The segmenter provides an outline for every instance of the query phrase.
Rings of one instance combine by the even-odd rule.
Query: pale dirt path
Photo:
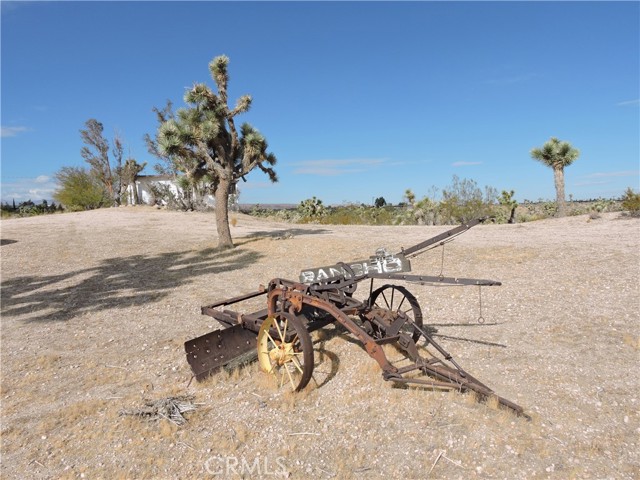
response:
[[[237,249],[217,252],[212,214],[167,212],[149,208],[124,208],[2,221],[1,392],[2,478],[150,478],[207,477],[227,459],[261,462],[262,473],[285,468],[291,478],[425,478],[432,467],[431,478],[639,478],[639,422],[640,221],[609,214],[591,222],[584,216],[518,225],[479,225],[445,247],[444,275],[500,279],[504,286],[482,289],[483,313],[488,325],[478,326],[478,289],[408,286],[420,300],[427,322],[437,327],[439,338],[463,366],[502,395],[519,403],[534,417],[531,423],[472,401],[468,395],[396,389],[382,380],[378,366],[361,350],[341,335],[317,342],[316,355],[324,360],[316,369],[321,386],[296,396],[274,390],[254,366],[235,376],[219,375],[207,383],[187,385],[190,376],[183,352],[183,342],[217,327],[212,319],[199,315],[202,304],[253,290],[273,277],[295,278],[301,268],[368,257],[381,245],[394,252],[441,232],[448,227],[380,227],[277,224],[241,215],[232,231]],[[184,428],[118,416],[118,411],[175,393],[193,393],[202,405]],[[442,266],[439,249],[413,259],[413,272],[438,275]]]

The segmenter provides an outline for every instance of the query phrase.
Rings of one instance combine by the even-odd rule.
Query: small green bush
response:
[[[625,192],[622,198],[622,206],[623,210],[628,211],[631,216],[638,217],[640,216],[640,193],[635,193],[630,186]]]
[[[497,197],[497,191],[492,187],[485,187],[484,194],[475,181],[470,179],[460,179],[454,174],[452,185],[442,190],[442,195],[443,199],[440,203],[439,207],[442,223],[449,224],[465,223],[473,219],[492,215]]]
[[[55,174],[59,187],[54,193],[53,198],[64,205],[65,209],[72,211],[78,211],[96,209],[108,205],[110,201],[108,193],[102,184],[89,172],[83,168],[77,167],[62,167],[62,169]]]
[[[542,204],[542,209],[544,217],[543,218],[555,217],[558,211],[558,207],[556,202],[549,201]]]
[[[610,210],[614,204],[614,202],[613,201],[602,198],[598,198],[593,204],[591,207],[593,211],[594,211],[598,213],[602,213],[606,212]]]

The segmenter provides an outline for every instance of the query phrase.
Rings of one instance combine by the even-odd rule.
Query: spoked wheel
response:
[[[309,333],[301,321],[294,315],[282,311],[264,320],[258,334],[258,358],[261,369],[266,372],[275,376],[281,388],[286,382],[293,391],[300,391],[307,385],[312,376],[314,361],[312,342]]]
[[[416,298],[405,288],[401,286],[391,285],[387,284],[373,291],[369,301],[371,312],[368,316],[373,315],[382,325],[381,327],[384,331],[384,336],[393,336],[401,333],[405,333],[411,336],[416,344],[420,336],[420,332],[414,328],[412,323],[422,328],[423,324],[422,311]],[[403,318],[404,322],[399,319]]]

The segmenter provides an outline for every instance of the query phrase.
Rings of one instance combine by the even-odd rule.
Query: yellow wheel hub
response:
[[[293,334],[288,315],[279,314],[280,320],[274,316],[266,318],[258,332],[258,358],[260,367],[263,371],[273,375],[277,378],[281,388],[287,381],[294,391],[304,387],[301,380],[306,376],[303,364],[303,354],[300,344],[298,332],[294,333],[289,342],[285,341],[288,335]]]

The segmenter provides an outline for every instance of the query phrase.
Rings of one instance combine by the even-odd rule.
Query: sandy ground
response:
[[[200,305],[251,291],[275,277],[296,279],[300,269],[367,257],[382,245],[394,252],[444,231],[446,227],[363,227],[277,224],[237,214],[232,232],[238,248],[218,252],[212,214],[167,212],[148,208],[122,208],[1,221],[1,392],[2,478],[487,478],[521,479],[538,478],[640,478],[640,385],[638,369],[640,349],[640,221],[609,213],[594,221],[584,216],[514,225],[481,225],[445,246],[444,275],[499,279],[504,285],[482,289],[482,314],[487,323],[479,325],[478,288],[407,286],[416,295],[438,339],[466,369],[503,396],[525,407],[531,422],[460,393],[396,388],[382,379],[378,365],[344,333],[330,326],[314,336],[317,363],[315,377],[306,391],[295,395],[279,389],[254,365],[235,373],[222,373],[203,383],[191,383],[182,343],[218,327],[213,319],[200,315]],[[141,406],[145,401],[186,394],[194,395],[198,408],[181,428],[166,420],[151,422],[118,413]],[[413,272],[438,275],[441,268],[441,250],[435,250],[413,259]]]

